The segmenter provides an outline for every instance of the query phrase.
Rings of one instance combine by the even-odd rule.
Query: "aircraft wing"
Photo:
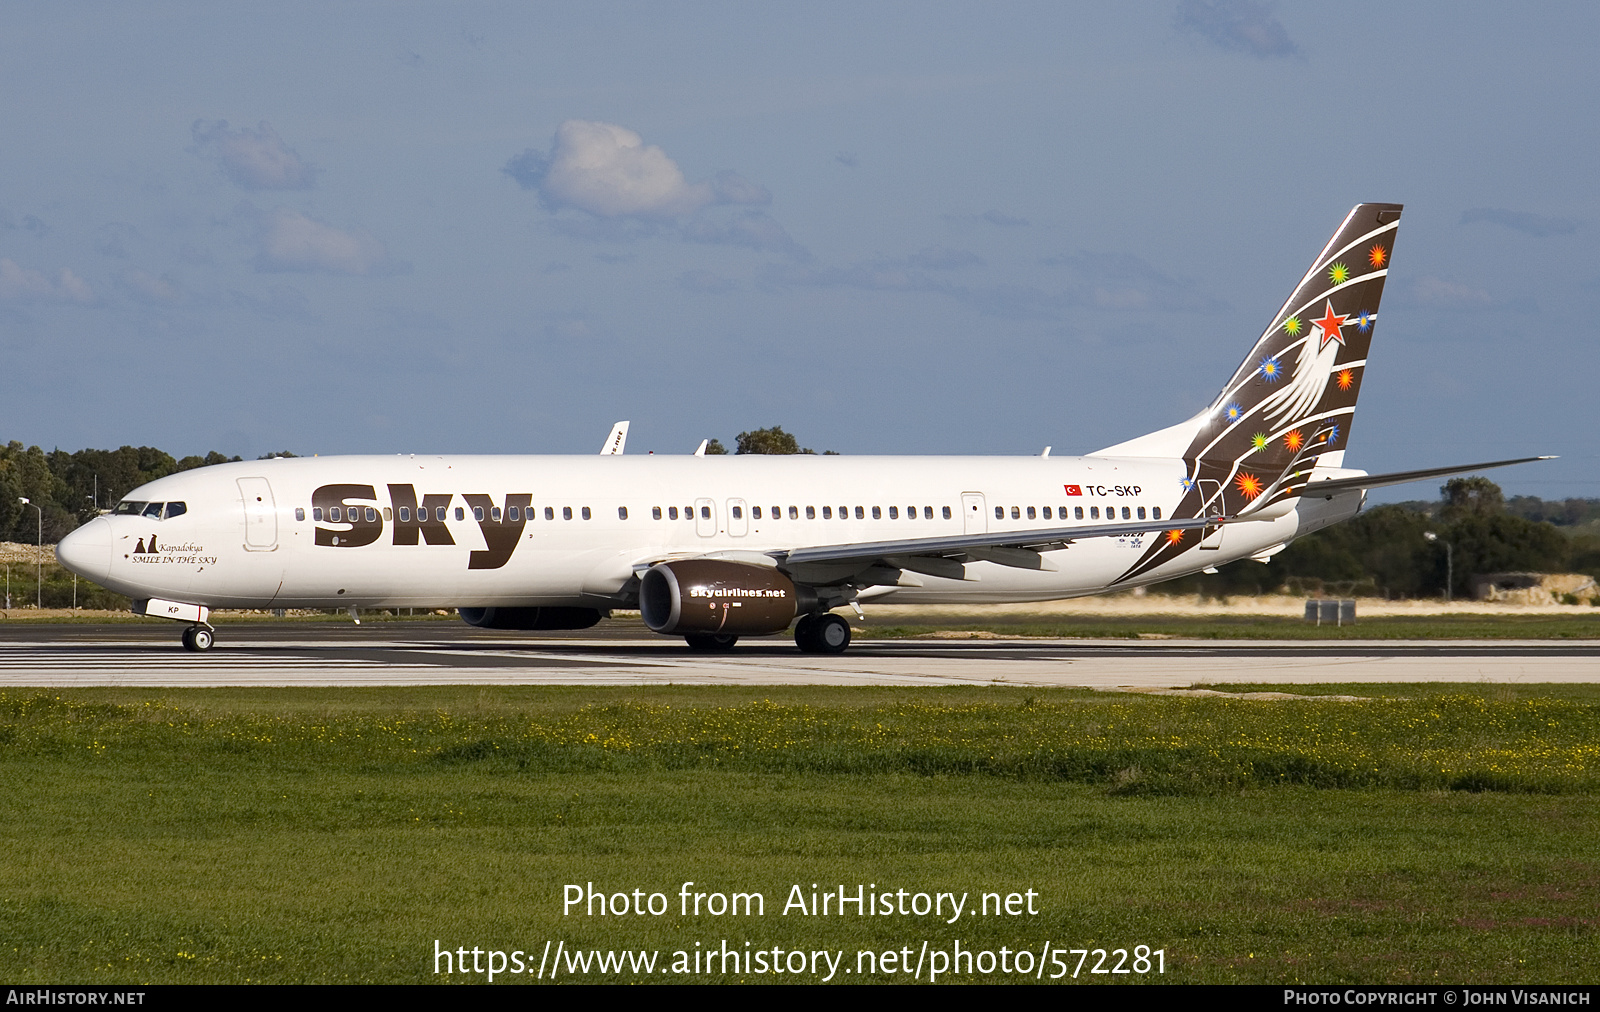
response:
[[[769,553],[782,567],[881,560],[890,566],[938,575],[957,572],[960,558],[991,562],[1016,568],[1054,570],[1054,566],[1039,553],[1065,547],[1077,540],[1203,528],[1217,525],[1216,517],[1159,521],[1135,521],[1110,524],[974,534],[809,547]],[[940,571],[934,573],[927,564]]]
[[[1532,457],[1426,469],[1314,481],[1302,489],[1301,495],[1320,495],[1331,497],[1334,493],[1357,489],[1367,489],[1402,484],[1415,481],[1541,460],[1555,459],[1554,455]]]

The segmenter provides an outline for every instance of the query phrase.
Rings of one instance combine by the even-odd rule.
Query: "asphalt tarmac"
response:
[[[145,686],[383,686],[459,684],[698,684],[779,685],[783,684],[1084,686],[1099,688],[1177,688],[1234,683],[1429,682],[1531,683],[1600,681],[1600,641],[1466,641],[964,640],[859,640],[837,657],[801,654],[787,637],[747,638],[726,654],[690,652],[679,638],[657,637],[623,626],[580,633],[520,634],[480,630],[451,622],[382,622],[359,626],[329,623],[238,624],[219,627],[216,648],[205,654],[186,653],[178,643],[178,627],[151,623],[90,625],[0,625],[0,687]]]

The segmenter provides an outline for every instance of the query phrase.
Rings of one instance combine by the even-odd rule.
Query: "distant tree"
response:
[[[704,453],[706,455],[726,455],[728,451],[722,443],[717,438],[711,438],[707,443]]]
[[[756,454],[785,455],[802,454],[813,455],[817,452],[810,448],[801,448],[796,437],[775,426],[770,428],[753,430],[740,433],[737,438],[735,452],[739,454]],[[835,451],[824,451],[824,455],[838,455]]]
[[[742,454],[791,455],[803,452],[794,436],[786,432],[781,427],[776,426],[769,428],[752,430],[738,433],[735,453]]]
[[[1468,516],[1486,516],[1504,512],[1504,496],[1499,486],[1481,475],[1462,478],[1452,478],[1441,487],[1441,495],[1444,504],[1440,516],[1449,523]]]
[[[256,459],[264,460],[278,458],[295,458],[297,455],[289,451],[285,451],[269,452]]]

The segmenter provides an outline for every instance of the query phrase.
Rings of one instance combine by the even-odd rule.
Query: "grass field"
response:
[[[1168,982],[1584,981],[1595,978],[1600,871],[1600,692],[1593,687],[1385,686],[1298,687],[1287,691],[1366,697],[1275,700],[987,689],[477,688],[7,692],[0,694],[0,924],[0,977],[19,982],[387,982],[484,979],[434,976],[434,945],[541,953],[547,940],[583,950],[658,949],[663,970],[674,953],[719,946],[844,951],[852,969],[861,949],[1022,950],[1149,947],[1163,952]],[[1037,913],[959,919],[781,914],[792,885],[934,892],[1036,894]],[[563,916],[563,886],[593,882],[597,890],[664,894],[665,916]],[[762,892],[765,917],[680,916],[678,892],[686,880],[709,892]],[[812,980],[826,976],[602,974],[593,966],[583,980]],[[977,971],[945,980],[1020,979]]]
[[[1023,615],[974,621],[955,620],[892,624],[871,623],[855,628],[855,636],[870,639],[910,638],[964,631],[1005,637],[1116,638],[1162,637],[1204,639],[1359,640],[1406,639],[1600,639],[1600,613],[1575,609],[1570,613],[1498,614],[1448,614],[1423,617],[1391,616],[1364,618],[1349,626],[1315,625],[1302,620],[1259,615],[1100,615],[1068,618]]]

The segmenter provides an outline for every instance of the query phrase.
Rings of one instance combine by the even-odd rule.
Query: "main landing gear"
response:
[[[202,625],[193,625],[185,628],[182,634],[182,642],[185,650],[192,652],[204,652],[210,650],[214,642],[214,630],[208,626]]]
[[[842,617],[831,614],[809,615],[802,617],[795,627],[795,641],[801,652],[823,654],[841,654],[848,647],[851,637],[851,631],[848,622]]]

